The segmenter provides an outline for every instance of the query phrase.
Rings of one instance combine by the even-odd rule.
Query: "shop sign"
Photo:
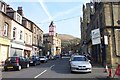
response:
[[[99,28],[97,29],[95,29],[91,31],[92,41],[92,45],[101,44],[101,39],[100,32]]]

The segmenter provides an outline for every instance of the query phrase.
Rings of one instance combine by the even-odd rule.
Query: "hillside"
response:
[[[62,47],[64,47],[72,44],[76,44],[80,42],[80,39],[71,35],[65,34],[58,34],[58,38],[60,38],[62,42],[61,43]]]
[[[71,35],[65,34],[58,34],[58,37],[63,41],[67,41],[72,40],[77,38]]]

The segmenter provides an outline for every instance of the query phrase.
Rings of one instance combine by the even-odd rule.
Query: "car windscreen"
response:
[[[38,57],[41,58],[46,58],[44,57]]]
[[[16,57],[10,57],[6,60],[9,61],[16,61]]]
[[[88,60],[84,57],[73,57],[72,61],[86,61]]]

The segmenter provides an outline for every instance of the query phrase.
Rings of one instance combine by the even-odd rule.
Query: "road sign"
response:
[[[101,39],[100,32],[99,28],[97,29],[95,29],[91,31],[92,41],[92,45],[100,44],[101,43]]]

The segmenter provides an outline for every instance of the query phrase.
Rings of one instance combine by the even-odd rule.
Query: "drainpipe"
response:
[[[111,12],[111,17],[112,21],[111,19],[112,27],[112,32],[111,30],[112,36],[112,51],[113,55],[117,56],[116,49],[116,44],[115,37],[115,33],[114,29],[115,31],[114,24],[114,20],[113,7],[113,2],[110,2],[111,6],[110,4]],[[112,59],[111,62],[112,64]]]

